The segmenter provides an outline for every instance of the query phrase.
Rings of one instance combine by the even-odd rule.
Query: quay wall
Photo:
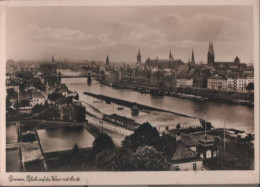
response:
[[[254,100],[254,92],[242,92],[232,91],[218,90],[214,90],[199,88],[187,88],[182,87],[184,88],[178,88],[176,91],[179,93],[191,94],[200,96],[205,97],[207,97],[212,100],[221,100],[231,102],[233,102],[237,100],[244,100],[249,102],[253,102]]]

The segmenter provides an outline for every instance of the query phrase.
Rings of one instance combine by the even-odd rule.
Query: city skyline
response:
[[[148,7],[133,6],[129,7],[32,7],[8,7],[7,12],[7,59],[22,60],[49,59],[53,53],[56,59],[89,60],[105,60],[108,53],[111,62],[137,62],[136,56],[139,48],[141,52],[143,62],[149,57],[151,58],[168,59],[170,50],[174,58],[188,62],[193,50],[196,61],[196,63],[207,62],[208,45],[210,41],[213,41],[216,61],[233,61],[237,55],[242,62],[249,63],[253,58],[253,11],[251,6],[216,6],[212,7],[208,6],[192,6]]]

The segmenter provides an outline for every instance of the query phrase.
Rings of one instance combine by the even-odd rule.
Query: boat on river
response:
[[[205,101],[209,99],[209,98],[204,97],[190,94],[177,93],[177,96],[181,98],[188,99],[192,99],[201,101]]]

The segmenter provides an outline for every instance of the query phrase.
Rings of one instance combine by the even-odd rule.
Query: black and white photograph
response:
[[[96,4],[78,6],[58,4],[38,5],[8,6],[8,0],[5,9],[5,62],[2,66],[5,70],[5,89],[3,88],[5,107],[4,122],[1,117],[5,146],[0,148],[4,151],[5,173],[7,182],[28,182],[42,179],[33,177],[17,178],[12,173],[37,173],[41,174],[77,172],[114,173],[118,174],[139,172],[172,173],[176,177],[180,174],[190,173],[193,178],[196,173],[202,174],[217,171],[237,172],[242,171],[253,172],[259,169],[259,117],[256,113],[259,107],[259,95],[259,60],[258,41],[255,30],[256,0],[244,5],[172,4],[129,4]],[[63,179],[56,176],[51,176],[52,183]],[[79,181],[77,177],[72,176],[69,181]]]

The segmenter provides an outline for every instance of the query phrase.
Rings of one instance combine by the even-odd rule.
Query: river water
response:
[[[196,117],[205,119],[211,122],[214,127],[220,128],[224,127],[224,120],[225,122],[226,128],[233,128],[243,130],[249,132],[254,133],[254,107],[233,104],[229,104],[221,102],[205,101],[198,101],[185,99],[176,97],[164,96],[153,96],[149,94],[144,94],[131,90],[117,89],[104,85],[100,84],[99,82],[93,81],[91,85],[87,84],[87,78],[63,78],[61,82],[66,84],[70,90],[74,90],[78,92],[80,97],[80,101],[89,102],[92,98],[83,94],[83,92],[88,92],[96,94],[100,94],[142,104],[163,109]],[[62,72],[62,74],[70,75],[70,72],[66,70],[66,72]],[[167,120],[167,115],[160,118],[163,120]],[[171,121],[173,117],[169,116],[169,121]]]

